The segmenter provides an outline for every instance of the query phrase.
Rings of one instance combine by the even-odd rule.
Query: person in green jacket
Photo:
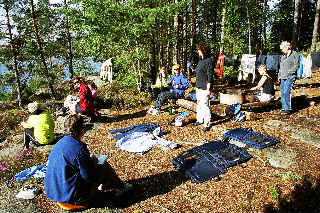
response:
[[[55,123],[51,114],[47,112],[43,109],[41,109],[40,105],[38,102],[28,103],[28,110],[31,114],[27,121],[21,123],[25,130],[24,131],[24,149],[28,151],[30,142],[31,141],[37,146],[46,145],[52,143],[53,143],[55,135],[54,132]]]

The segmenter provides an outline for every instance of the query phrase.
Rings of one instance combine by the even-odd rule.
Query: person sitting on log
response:
[[[257,85],[257,86],[251,88],[250,90],[259,91],[254,95],[255,99],[256,100],[262,102],[266,102],[270,101],[274,99],[275,92],[274,88],[274,84],[273,80],[267,72],[267,68],[266,65],[263,64],[259,66],[258,71],[261,77]]]
[[[175,99],[184,98],[184,96],[185,90],[191,86],[189,81],[185,75],[181,73],[181,65],[177,64],[173,66],[172,71],[175,74],[167,81],[167,85],[171,85],[173,87],[169,91],[165,91],[161,92],[157,98],[155,105],[150,108],[147,113],[154,115],[159,114],[162,106],[164,104],[169,100],[167,99]]]

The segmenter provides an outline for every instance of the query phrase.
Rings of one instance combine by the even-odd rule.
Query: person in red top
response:
[[[216,68],[217,74],[219,77],[223,77],[224,75],[224,70],[225,56],[223,52],[220,52],[216,65]]]
[[[77,82],[80,86],[79,91],[80,101],[76,106],[76,112],[87,115],[91,117],[98,117],[99,115],[98,111],[95,109],[94,104],[94,98],[92,97],[92,93],[87,83],[82,78],[78,77],[76,79],[76,84]]]

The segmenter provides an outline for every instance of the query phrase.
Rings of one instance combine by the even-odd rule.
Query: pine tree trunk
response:
[[[197,35],[196,30],[196,26],[197,20],[196,22],[197,16],[197,0],[192,0],[192,8],[191,25],[191,38],[190,42],[191,48],[191,60],[193,60],[193,55],[195,51],[196,47],[195,46],[196,37]]]
[[[220,46],[220,52],[223,52],[224,48],[224,41],[225,33],[224,35],[225,27],[225,22],[226,10],[226,6],[224,3],[222,14],[221,26],[221,30],[220,43],[221,43]]]
[[[17,99],[19,107],[23,106],[22,105],[21,100],[21,86],[20,77],[18,69],[17,54],[17,52],[13,44],[14,42],[13,40],[12,27],[10,23],[9,11],[9,7],[6,3],[5,5],[6,17],[7,21],[7,25],[10,39],[10,43],[11,43],[10,47],[13,57],[14,67],[14,71],[16,83]]]
[[[316,50],[316,45],[318,40],[318,36],[319,22],[320,5],[320,0],[317,1],[316,10],[315,19],[314,23],[313,34],[312,39],[311,52],[315,52]]]
[[[42,62],[44,67],[45,75],[47,78],[48,85],[50,92],[51,98],[54,99],[55,99],[55,94],[52,82],[52,78],[49,76],[49,72],[47,64],[45,58],[43,50],[42,44],[38,27],[36,22],[37,22],[35,14],[34,4],[33,0],[30,0],[29,2],[31,10],[32,21],[34,29],[38,47],[40,55],[41,62]]]
[[[295,4],[294,21],[293,26],[292,43],[295,48],[296,47],[297,41],[298,28],[299,16],[301,0],[295,0]]]
[[[65,21],[65,26],[67,35],[68,47],[69,54],[68,58],[69,68],[70,77],[72,80],[74,75],[73,64],[73,57],[72,44],[72,40],[70,30],[69,22],[69,18],[70,17],[66,16]],[[64,8],[67,9],[68,9],[67,1],[65,0],[64,1]]]

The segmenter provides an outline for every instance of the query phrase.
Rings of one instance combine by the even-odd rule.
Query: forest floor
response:
[[[134,185],[134,190],[118,200],[111,199],[104,197],[104,205],[86,210],[83,212],[133,212],[137,213],[158,212],[298,212],[320,212],[320,154],[319,150],[320,138],[320,77],[319,73],[314,73],[313,78],[299,80],[295,87],[293,101],[296,110],[293,114],[284,116],[280,114],[280,108],[276,106],[263,107],[255,111],[254,119],[242,122],[238,122],[214,115],[211,131],[203,132],[201,126],[194,126],[190,124],[182,127],[177,127],[170,125],[170,121],[183,109],[177,109],[176,114],[170,115],[165,106],[160,116],[145,114],[149,107],[147,106],[124,111],[103,110],[104,122],[95,124],[93,129],[81,139],[87,143],[90,153],[105,154],[109,156],[109,161],[121,179],[125,180]],[[192,148],[202,144],[206,141],[216,141],[221,139],[224,132],[239,127],[249,127],[254,130],[279,139],[280,143],[268,149],[269,155],[267,151],[248,150],[254,156],[242,166],[236,166],[229,168],[227,173],[221,175],[219,181],[210,180],[200,184],[191,181],[174,167],[172,159]],[[178,149],[165,149],[161,147],[156,147],[144,154],[136,154],[121,150],[115,147],[116,141],[110,137],[109,130],[122,128],[137,124],[148,123],[159,123],[167,133],[162,137],[181,145]],[[0,212],[64,212],[45,196],[42,179],[30,181],[41,188],[42,192],[34,200],[22,200],[15,197],[20,188],[25,184],[11,179],[4,181],[0,181]],[[270,161],[269,154],[278,150],[288,150],[282,157],[289,162],[285,169],[277,167]],[[35,158],[37,163],[29,166],[39,165],[46,162],[50,148],[40,147],[32,149],[33,154],[28,159]],[[21,151],[23,138],[11,135],[5,145],[0,146],[0,152],[10,147],[17,152]],[[300,135],[308,132],[308,137]]]

